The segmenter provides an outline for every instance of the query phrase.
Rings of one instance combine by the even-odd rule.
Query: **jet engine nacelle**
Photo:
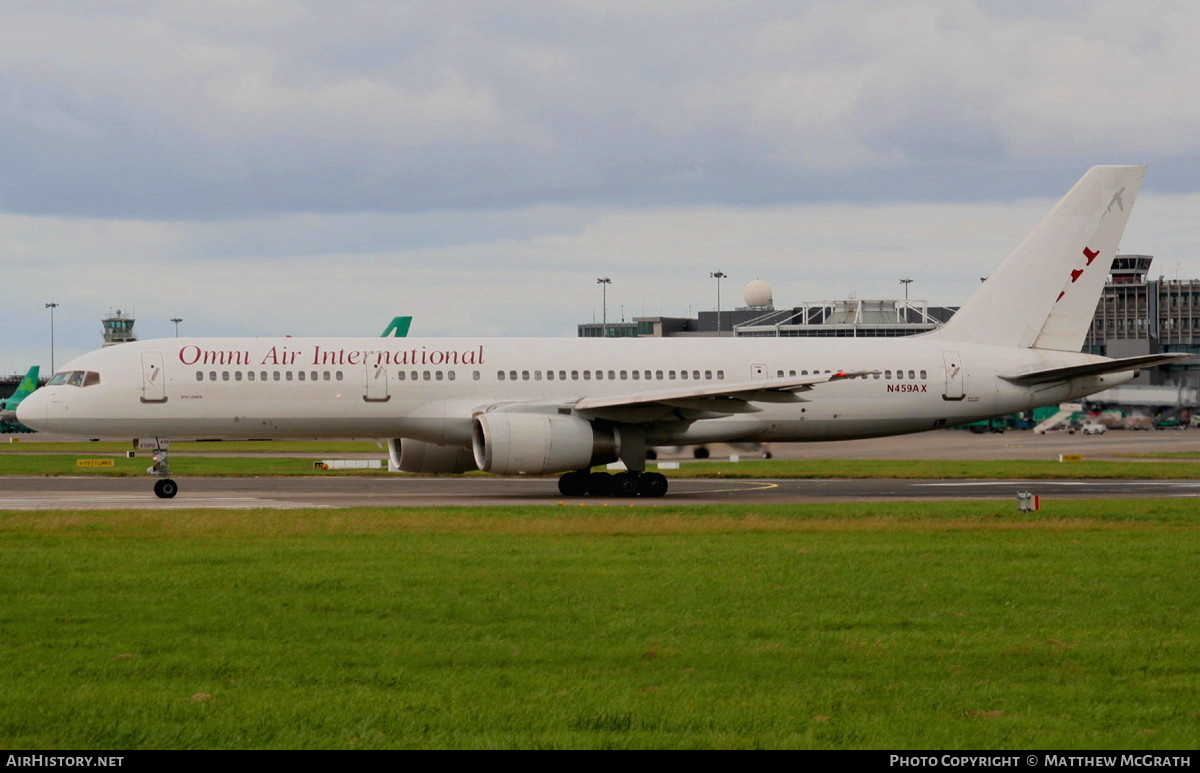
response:
[[[495,412],[476,415],[472,427],[472,445],[475,462],[480,469],[497,474],[541,474],[583,469],[616,460],[617,443],[611,427],[599,427],[577,416],[556,414]]]
[[[455,474],[478,469],[471,449],[458,446],[447,446],[408,439],[395,438],[388,440],[388,451],[392,469],[413,473],[436,474],[442,473]]]

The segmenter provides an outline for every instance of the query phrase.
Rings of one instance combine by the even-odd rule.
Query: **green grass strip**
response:
[[[759,507],[361,509],[329,511],[0,512],[0,747],[51,749],[234,748],[694,748],[1180,749],[1194,746],[1200,710],[1200,631],[1195,564],[1200,535],[1193,503],[1178,500],[1056,501],[1049,511],[1019,517],[1008,503],[884,503]]]
[[[1019,460],[755,460],[736,463],[717,461],[683,463],[679,469],[662,471],[670,478],[854,479],[859,478],[924,479],[1186,479],[1198,477],[1200,468],[1193,462],[1146,462],[1088,461],[1065,463],[1055,461]],[[315,470],[311,458],[255,456],[241,457],[195,456],[172,452],[170,463],[173,475],[225,476],[388,475],[387,469],[332,471]],[[140,455],[130,460],[120,454],[11,454],[0,459],[0,475],[142,475],[151,464],[149,455]],[[96,458],[113,458],[113,468],[77,468],[76,460]]]

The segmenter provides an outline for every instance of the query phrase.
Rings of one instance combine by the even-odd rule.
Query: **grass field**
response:
[[[0,512],[0,748],[701,748],[1194,749],[1200,723],[1200,653],[1195,505],[1181,500],[1057,502],[1054,515],[1017,516],[1009,503],[910,503],[638,509],[558,508],[381,509],[328,511]]]
[[[670,478],[755,478],[844,479],[848,478],[941,479],[1188,479],[1200,476],[1200,466],[1190,461],[1131,462],[1101,461],[1061,462],[1029,460],[768,460],[686,462],[678,469],[662,471]],[[334,475],[383,476],[391,474],[386,469],[321,471],[313,468],[314,458],[276,457],[268,455],[234,456],[190,456],[172,451],[170,464],[174,476],[323,476]],[[145,454],[129,460],[122,455],[86,453],[68,454],[44,453],[12,453],[0,456],[0,475],[144,475],[152,460]],[[99,457],[113,458],[113,468],[79,469],[76,460]]]
[[[683,461],[679,469],[662,471],[670,478],[854,479],[859,478],[931,479],[1188,479],[1200,476],[1199,455],[1186,453],[1141,455],[1157,461],[1126,461],[1088,460],[1066,463],[1050,460],[847,459]],[[312,467],[317,458],[337,458],[346,454],[372,454],[384,459],[384,450],[373,441],[229,441],[221,442],[176,442],[171,445],[171,469],[174,476],[389,476],[387,469],[322,471]],[[0,475],[79,475],[120,476],[143,475],[152,461],[147,451],[130,460],[124,456],[131,444],[112,442],[20,442],[0,444]],[[76,460],[98,457],[113,458],[113,468],[78,469]],[[312,454],[316,457],[286,456],[282,454]]]

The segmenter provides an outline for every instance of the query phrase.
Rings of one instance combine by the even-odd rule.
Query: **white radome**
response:
[[[756,279],[747,284],[744,289],[744,299],[747,306],[756,308],[773,306],[773,292],[769,284],[761,280]]]

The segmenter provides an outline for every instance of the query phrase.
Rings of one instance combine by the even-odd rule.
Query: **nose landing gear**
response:
[[[153,463],[146,473],[160,477],[154,484],[154,493],[160,498],[168,499],[174,497],[178,491],[178,486],[175,481],[169,478],[169,462],[168,458],[169,440],[165,438],[155,438],[151,439],[140,439],[135,443],[139,449],[153,450]]]

